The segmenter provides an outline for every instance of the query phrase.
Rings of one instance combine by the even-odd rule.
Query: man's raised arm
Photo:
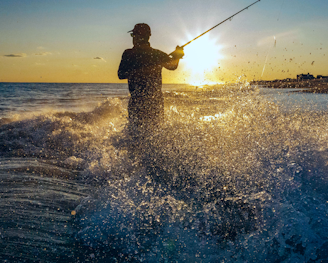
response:
[[[171,60],[168,62],[164,64],[165,69],[174,70],[178,67],[179,61],[179,60],[183,58],[184,54],[183,48],[178,46],[177,46],[175,51],[170,54]]]

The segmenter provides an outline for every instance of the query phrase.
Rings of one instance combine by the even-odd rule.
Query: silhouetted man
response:
[[[178,66],[179,60],[184,56],[183,49],[177,46],[177,48],[170,56],[160,50],[154,49],[150,46],[149,40],[151,33],[150,27],[146,24],[141,23],[135,25],[134,29],[130,31],[133,38],[133,48],[124,51],[118,72],[119,79],[128,79],[129,92],[131,96],[128,105],[129,121],[135,128],[148,129],[157,125],[164,119],[164,98],[161,90],[162,86],[162,68],[164,67],[170,70],[175,70]]]

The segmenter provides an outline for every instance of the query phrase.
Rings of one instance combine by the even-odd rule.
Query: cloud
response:
[[[96,57],[93,59],[99,60],[103,60],[105,62],[107,61],[101,57]]]
[[[25,57],[28,55],[24,53],[15,53],[17,54],[12,54],[2,55],[5,57]]]
[[[34,55],[40,56],[44,56],[52,54],[51,52],[41,52],[39,53],[35,53]]]

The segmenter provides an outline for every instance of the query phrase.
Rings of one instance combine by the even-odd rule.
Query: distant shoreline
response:
[[[265,86],[269,88],[282,89],[290,88],[291,89],[295,88],[296,89],[302,89],[304,90],[299,90],[294,92],[318,93],[328,93],[328,79],[323,79],[302,80],[290,79],[284,80],[262,81],[253,81],[249,84],[254,85],[261,85]]]

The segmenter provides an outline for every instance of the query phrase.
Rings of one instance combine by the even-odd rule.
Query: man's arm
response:
[[[184,52],[182,47],[177,46],[175,51],[174,52],[170,54],[170,60],[164,64],[164,67],[169,70],[174,70],[178,67],[179,61],[184,55]]]
[[[129,77],[131,68],[128,57],[128,55],[127,51],[124,51],[119,67],[118,71],[118,75],[119,79],[127,79]]]
[[[169,70],[173,70],[177,69],[179,63],[179,59],[177,59],[171,58],[170,61],[165,63],[164,66],[165,68]]]

